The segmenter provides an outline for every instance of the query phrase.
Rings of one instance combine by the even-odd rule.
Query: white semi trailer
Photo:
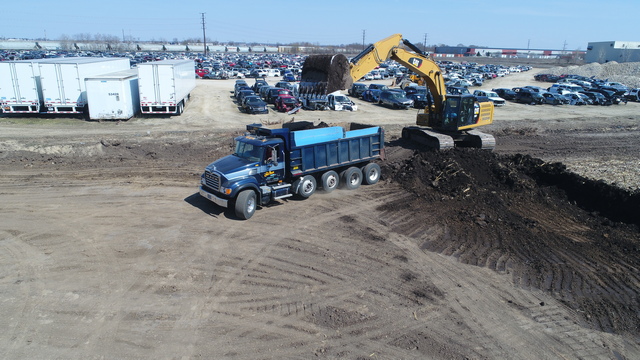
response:
[[[44,61],[39,58],[34,60],[4,61],[0,62],[0,107],[3,113],[12,114],[39,113],[41,111],[43,101],[38,62]]]
[[[46,112],[55,114],[84,113],[88,105],[85,84],[85,79],[93,76],[130,69],[130,62],[128,58],[92,58],[74,57],[72,58],[57,58],[39,62],[40,77]]]
[[[191,60],[164,60],[162,61],[141,63],[137,65],[138,71],[138,85],[139,89],[141,114],[171,114],[180,115],[183,111],[186,103],[190,96],[191,91],[195,88],[195,81],[194,62]]]

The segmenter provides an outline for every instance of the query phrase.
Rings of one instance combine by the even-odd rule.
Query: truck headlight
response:
[[[221,193],[228,195],[230,195],[232,191],[232,189],[223,187],[221,187],[220,190]]]
[[[202,175],[201,178],[201,183],[202,185],[206,185],[206,181],[204,175]]]

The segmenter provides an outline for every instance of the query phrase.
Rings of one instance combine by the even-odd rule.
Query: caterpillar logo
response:
[[[414,66],[418,68],[420,68],[422,64],[422,59],[414,57],[411,57],[408,62]]]
[[[269,171],[265,173],[264,176],[265,177],[267,177],[276,173],[273,171]]]

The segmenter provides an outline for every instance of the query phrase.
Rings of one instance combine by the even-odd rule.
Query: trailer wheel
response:
[[[184,106],[183,102],[180,102],[177,107],[176,115],[177,113],[177,115],[181,115],[183,112]]]
[[[338,173],[332,170],[324,173],[321,178],[322,186],[325,192],[330,192],[334,190],[339,186],[340,180]]]
[[[235,215],[241,219],[246,220],[252,217],[255,212],[256,208],[256,193],[252,190],[244,190],[238,194],[235,203]]]
[[[308,198],[315,193],[317,187],[317,183],[315,178],[311,175],[307,175],[297,180],[293,184],[293,188],[295,193],[299,198],[304,199]]]
[[[358,188],[362,182],[362,173],[360,169],[356,167],[351,167],[342,172],[341,177],[345,188],[349,190],[353,190]]]
[[[363,182],[368,185],[371,185],[375,184],[379,181],[381,174],[381,170],[379,165],[375,163],[369,163],[364,167],[362,171],[363,173]]]

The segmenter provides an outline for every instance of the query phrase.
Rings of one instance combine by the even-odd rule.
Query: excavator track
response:
[[[496,144],[495,137],[490,134],[484,133],[475,129],[467,131],[467,137],[470,137],[473,144],[472,147],[474,147],[489,150],[493,150]]]
[[[442,150],[450,149],[455,147],[454,137],[427,129],[414,126],[402,128],[402,138],[419,143],[433,149]]]
[[[452,132],[450,133],[438,132],[431,129],[414,126],[403,128],[402,135],[403,138],[426,146],[432,149],[441,150],[445,150],[457,147],[471,147],[492,151],[495,147],[495,139],[493,135],[481,132],[475,129],[463,132]]]

